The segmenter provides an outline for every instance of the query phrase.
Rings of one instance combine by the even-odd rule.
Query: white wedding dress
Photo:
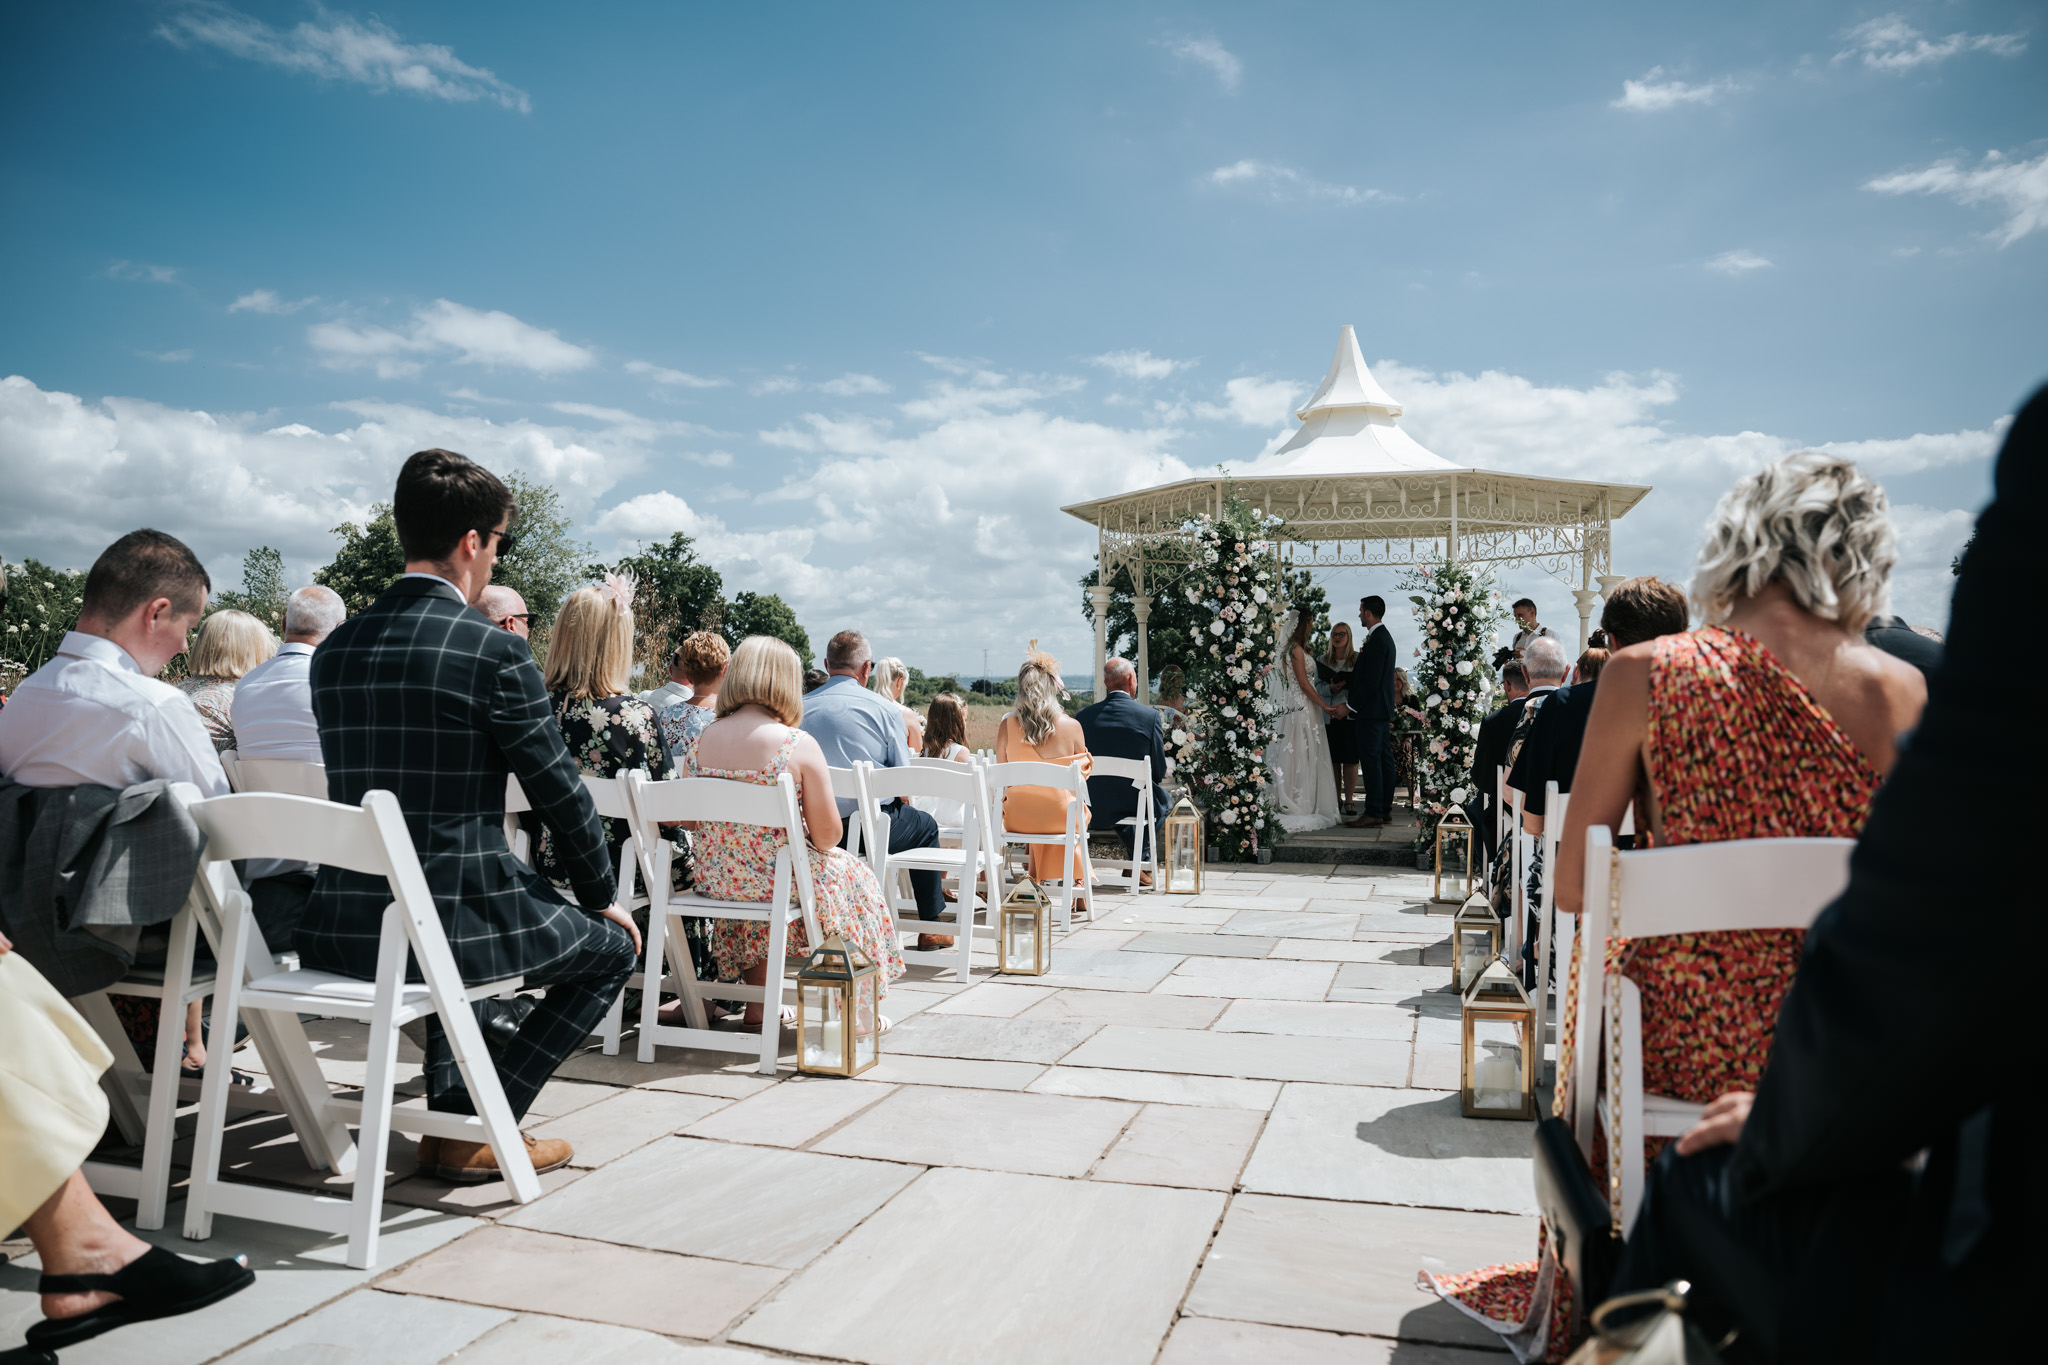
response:
[[[1278,659],[1269,676],[1269,697],[1276,707],[1276,738],[1266,751],[1269,774],[1282,826],[1292,834],[1332,827],[1340,822],[1340,807],[1328,742],[1325,712],[1304,697],[1293,675],[1291,649],[1284,638],[1277,642]]]

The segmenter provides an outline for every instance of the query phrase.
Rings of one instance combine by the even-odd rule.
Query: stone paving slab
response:
[[[386,1202],[467,1217],[495,1220],[522,1207],[513,1197],[508,1187],[500,1181],[471,1184],[457,1184],[426,1176],[414,1177],[386,1185]],[[537,1178],[544,1196],[583,1177],[585,1170],[570,1166],[539,1174]]]
[[[1319,1081],[1365,1085],[1399,1085],[1405,1082],[1409,1067],[1409,1043],[1402,1041],[1238,1032],[1230,1033],[1109,1026],[1069,1055],[1069,1065],[1291,1081]]]
[[[1222,930],[1212,933],[1198,934],[1160,930],[1138,933],[1127,946],[1128,951],[1186,956],[1191,954],[1253,958],[1265,958],[1277,944],[1276,938],[1245,935],[1228,935]]]
[[[1113,950],[1125,946],[1136,930],[1089,928],[1075,931],[1058,940],[1056,946],[1080,949]]]
[[[1043,992],[1034,988],[1013,985],[1000,981],[990,981],[979,984],[932,1007],[930,1013],[935,1016],[954,1013],[992,1017],[1012,1017],[1044,1001]]]
[[[1235,1197],[1184,1307],[1192,1315],[1441,1343],[1496,1346],[1496,1336],[1415,1285],[1417,1273],[1425,1267],[1473,1268],[1534,1257],[1537,1219],[1436,1209],[1408,1209],[1316,1199],[1280,1198],[1247,1193]]]
[[[1347,962],[1338,967],[1333,985],[1336,989],[1360,989],[1400,990],[1415,993],[1450,989],[1450,964],[1424,966],[1419,964],[1399,965],[1383,962]]]
[[[644,1148],[503,1220],[506,1225],[602,1240],[628,1246],[790,1269],[806,1264],[904,1187],[919,1173],[911,1166],[684,1138],[668,1138]]]
[[[375,1361],[382,1365],[434,1365],[510,1319],[511,1314],[498,1309],[360,1290],[226,1357],[221,1365],[300,1365]]]
[[[1096,1180],[1230,1191],[1266,1117],[1261,1112],[1224,1108],[1200,1108],[1177,1105],[1149,1104],[1137,1116],[1091,1174]]]
[[[898,1025],[882,1041],[886,1056],[920,1055],[949,1057],[973,1060],[1053,1063],[1070,1052],[1097,1030],[1094,1024],[1033,1018],[990,1018],[961,1014],[918,1018]]]
[[[1025,1017],[1086,1023],[1197,1029],[1208,1028],[1224,1010],[1226,1001],[1206,998],[1104,992],[1092,990],[1062,989],[1048,995],[1041,994],[1041,1001],[1026,1013]]]
[[[1215,1031],[1410,1041],[1416,1029],[1414,1012],[1396,1006],[1305,1001],[1241,1000],[1232,1002],[1213,1026]]]
[[[458,1365],[760,1365],[775,1358],[730,1347],[677,1342],[666,1337],[624,1327],[528,1314],[523,1314],[482,1336],[461,1351]]]
[[[1160,993],[1241,999],[1245,998],[1322,1000],[1330,987],[1337,967],[1327,964],[1296,962],[1232,960],[1209,957],[1192,957],[1184,960],[1158,987]]]
[[[1139,927],[1156,924],[1178,927],[1212,929],[1226,922],[1243,907],[1228,906],[1204,907],[1176,901],[1170,901],[1158,907],[1135,908],[1114,916],[1109,922],[1118,928]]]
[[[1015,1365],[1149,1365],[1224,1205],[1222,1194],[1095,1181],[1067,1181],[981,1171],[939,1170],[927,1174],[803,1273],[730,1335],[733,1340],[802,1354],[888,1365],[952,1365],[966,1358]]]
[[[801,1146],[893,1092],[893,1086],[854,1086],[830,1079],[796,1079],[739,1102],[682,1130],[688,1136],[767,1146],[793,1148]]]
[[[1358,922],[1358,915],[1320,911],[1276,912],[1249,910],[1236,915],[1219,929],[1219,935],[1257,935],[1273,939],[1288,938],[1305,938],[1350,939]]]
[[[1362,1336],[1196,1317],[1183,1317],[1177,1324],[1158,1360],[1158,1365],[1270,1365],[1282,1361],[1290,1365],[1502,1365],[1504,1354]]]
[[[733,1103],[718,1097],[638,1089],[615,1091],[612,1096],[531,1128],[534,1137],[568,1139],[575,1148],[571,1166],[586,1169],[602,1166],[655,1139],[673,1133]]]
[[[1150,990],[1168,975],[1176,965],[1174,957],[1159,954],[1112,951],[1056,949],[1051,958],[1051,971],[1042,976],[1013,978],[1019,985],[1030,984],[1042,989],[1075,988],[1142,992]]]
[[[1536,1212],[1530,1164],[1534,1125],[1529,1122],[1463,1119],[1456,1094],[1404,1089],[1291,1083],[1285,1086],[1241,1180],[1244,1190],[1324,1199],[1522,1214]]]
[[[528,1119],[544,1119],[560,1117],[617,1094],[616,1087],[551,1078],[542,1088],[528,1108],[527,1115]]]
[[[951,1086],[998,1090],[1022,1091],[1046,1071],[1045,1066],[1034,1063],[987,1061],[889,1054],[885,1037],[882,1056],[875,1066],[856,1079],[856,1084],[902,1084]]]
[[[244,1254],[259,1277],[254,1286],[206,1310],[108,1334],[62,1352],[65,1365],[167,1365],[171,1362],[206,1361],[367,1284],[375,1275],[437,1248],[481,1226],[476,1220],[388,1205],[380,1237],[380,1268],[369,1271],[350,1269],[345,1262],[345,1238],[216,1214],[212,1239],[200,1243],[182,1238],[183,1200],[170,1204],[165,1229],[135,1232],[141,1239],[186,1257],[206,1259]],[[0,1267],[0,1341],[18,1343],[29,1326],[42,1319],[35,1289],[39,1261],[32,1255]],[[504,1316],[499,1313],[470,1336],[478,1335]]]
[[[901,1089],[816,1143],[812,1151],[943,1166],[966,1167],[1048,1175],[1083,1176],[1137,1114],[1137,1106],[1126,1102],[1050,1095],[913,1087]]]
[[[1341,940],[1293,938],[1282,939],[1269,956],[1276,959],[1322,961],[1338,963],[1367,963],[1389,965],[1391,955],[1398,953],[1419,954],[1432,945],[1424,943],[1419,935],[1404,941],[1392,941],[1382,938],[1362,940],[1348,938]],[[1443,979],[1448,983],[1449,963],[1442,964]],[[1419,965],[1419,957],[1404,965]]]
[[[1130,1100],[1142,1102],[1244,1109],[1266,1112],[1277,1102],[1281,1083],[1273,1081],[1064,1066],[1056,1066],[1031,1084],[1032,1092]]]
[[[415,1261],[379,1283],[380,1290],[617,1325],[669,1335],[708,1339],[717,1335],[785,1280],[789,1271],[647,1250],[506,1227],[493,1227]]]

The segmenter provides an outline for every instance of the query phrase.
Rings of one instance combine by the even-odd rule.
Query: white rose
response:
[[[1468,719],[1458,719],[1457,726],[1461,733],[1469,733],[1472,725]]]
[[[1177,745],[1185,745],[1188,741],[1188,736],[1186,731],[1182,729],[1176,728],[1172,733],[1172,742]]]
[[[1212,635],[1220,637],[1225,632],[1225,624],[1220,620],[1213,620],[1210,624],[1209,630]]]
[[[1238,714],[1237,708],[1232,705],[1226,705],[1221,710],[1222,715],[1229,718],[1235,718]]]
[[[1467,800],[1467,789],[1461,786],[1452,789],[1449,795],[1453,803],[1462,804]]]
[[[1236,823],[1239,812],[1234,808],[1226,808],[1220,814],[1219,818],[1221,822],[1227,825]]]
[[[1268,601],[1268,594],[1263,587],[1254,586],[1252,593],[1253,600],[1257,603],[1263,605]]]
[[[1439,694],[1431,693],[1426,697],[1425,704],[1426,707],[1435,707],[1441,704],[1442,698]]]

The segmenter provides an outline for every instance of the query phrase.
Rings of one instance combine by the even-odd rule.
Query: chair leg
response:
[[[189,906],[173,919],[165,968],[146,1121],[136,1225],[141,1230],[157,1230],[164,1226],[170,1164],[180,1087],[188,988],[191,984],[195,935],[194,918]],[[212,1033],[217,1046],[210,1051],[206,1065],[209,1071],[217,1064],[229,1075],[234,1031],[231,1025],[226,1033]]]
[[[399,908],[395,904],[386,911],[380,942],[374,1016],[370,1022],[359,1128],[359,1156],[349,1218],[347,1262],[352,1268],[369,1269],[375,1265],[390,1139],[399,1033],[394,1021],[403,985],[408,945]]]
[[[183,1234],[187,1239],[206,1240],[212,1232],[212,1199],[219,1180],[219,1168],[232,1068],[212,1065],[211,1056],[202,1081],[186,1201]],[[249,919],[245,910],[238,906],[225,916],[219,945],[212,1016],[212,1037],[232,1040],[239,1012],[239,998],[243,988]]]
[[[101,1088],[107,1096],[113,1121],[128,1145],[140,1145],[146,1138],[146,1114],[136,1100],[146,1084],[145,1075],[119,1017],[106,994],[100,991],[74,998],[73,1003],[105,1044],[114,1060],[100,1080]]]
[[[603,1055],[616,1056],[619,1051],[623,1022],[625,991],[644,984],[644,974],[635,974],[628,978],[626,985],[612,1002],[599,1026]]]
[[[780,1014],[787,948],[787,916],[778,901],[777,913],[771,913],[768,921],[769,939],[763,990],[760,1048],[757,1070],[764,1075],[776,1075],[778,1062],[780,1033]]]

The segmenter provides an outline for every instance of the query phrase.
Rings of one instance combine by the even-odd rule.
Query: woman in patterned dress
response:
[[[676,650],[675,669],[683,674],[691,689],[691,695],[670,701],[656,711],[664,742],[678,767],[683,749],[716,719],[717,693],[730,662],[730,650],[724,638],[711,631],[696,631],[687,636]]]
[[[1919,671],[1863,643],[1862,627],[1887,605],[1887,577],[1897,558],[1884,492],[1848,461],[1818,452],[1797,452],[1738,483],[1716,509],[1692,589],[1708,625],[1619,650],[1606,663],[1589,722],[1559,851],[1557,904],[1570,915],[1582,910],[1585,833],[1592,826],[1616,827],[1632,802],[1650,844],[1673,845],[1753,838],[1856,837],[1898,752],[1897,736],[1917,723],[1926,685]],[[1637,983],[1641,993],[1644,1091],[1714,1107],[1699,1128],[1679,1139],[1683,1151],[1710,1144],[1720,1111],[1742,1107],[1763,1071],[1779,1006],[1797,965],[1804,932],[1755,930],[1664,936],[1609,943],[1607,968]],[[1577,1336],[1573,1286],[1541,1244],[1538,1260],[1457,1275],[1423,1276],[1425,1284],[1498,1333],[1521,1360],[1563,1360]],[[1577,972],[1575,958],[1561,1010],[1556,1114],[1569,1114]],[[1605,1186],[1605,1141],[1595,1151],[1596,1178]]]
[[[228,752],[237,748],[231,720],[233,696],[240,678],[278,653],[279,640],[257,617],[238,609],[224,609],[207,616],[199,626],[187,655],[188,676],[176,685],[191,697],[218,752]]]
[[[797,728],[802,716],[800,660],[786,642],[756,635],[743,641],[733,656],[718,698],[718,718],[683,751],[683,775],[771,785],[786,771],[794,777],[807,843],[819,931],[825,937],[841,936],[880,967],[879,992],[886,998],[888,982],[904,975],[904,961],[879,883],[868,865],[838,847],[843,828],[825,759],[817,741]],[[772,894],[775,862],[786,835],[760,826],[704,821],[694,828],[696,890],[717,900],[767,901]],[[721,973],[758,985],[781,979],[782,965],[767,962],[768,925],[719,919],[712,933],[712,951]],[[790,929],[786,953],[799,960],[811,951],[806,929],[800,921]],[[750,1003],[745,1022],[759,1023],[762,1007]]]

